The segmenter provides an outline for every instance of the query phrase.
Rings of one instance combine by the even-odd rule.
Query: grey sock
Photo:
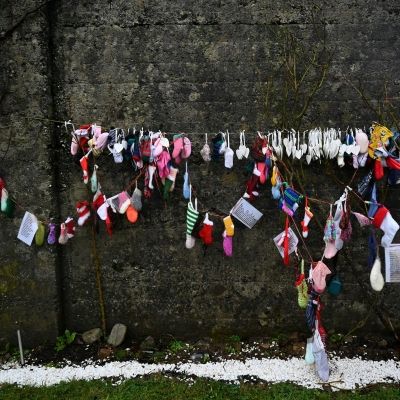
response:
[[[131,203],[136,210],[136,211],[140,211],[142,208],[142,200],[141,202],[142,193],[140,189],[136,188],[135,189],[131,198]]]
[[[317,373],[322,381],[327,382],[329,379],[329,366],[327,356],[325,350],[319,350],[321,351],[313,352],[314,356]]]

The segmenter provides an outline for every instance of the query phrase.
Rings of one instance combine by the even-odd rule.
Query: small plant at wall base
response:
[[[72,332],[67,329],[64,333],[63,335],[57,337],[55,347],[55,351],[59,352],[63,350],[69,345],[73,343],[76,337],[76,332]]]
[[[185,346],[183,342],[178,340],[172,340],[169,345],[169,350],[170,348],[171,352],[176,353],[182,350]]]
[[[235,354],[241,351],[241,340],[240,336],[236,335],[233,335],[229,337],[225,346],[225,351],[230,354]]]

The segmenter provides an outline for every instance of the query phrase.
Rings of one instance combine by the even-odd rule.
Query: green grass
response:
[[[113,386],[110,381],[76,381],[43,388],[24,387],[20,388],[13,385],[0,385],[0,400],[15,400],[19,399],[34,400],[62,400],[66,399],[99,400],[125,400],[129,399],[152,400],[189,400],[200,399],[209,400],[213,399],[218,400],[259,400],[263,399],[306,400],[318,399],[359,400],[375,399],[384,400],[400,399],[400,386],[378,385],[365,390],[330,393],[319,390],[309,390],[290,384],[264,385],[251,385],[247,384],[235,385],[201,379],[196,380],[194,384],[190,385],[184,382],[159,376],[153,376],[149,378],[128,380],[119,385]]]

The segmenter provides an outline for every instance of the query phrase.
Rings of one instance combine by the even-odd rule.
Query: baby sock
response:
[[[149,165],[148,169],[149,175],[149,182],[148,187],[153,190],[154,188],[153,184],[153,180],[154,174],[156,170],[156,167],[152,165]]]
[[[230,215],[227,215],[223,220],[225,227],[226,235],[229,236],[234,236],[234,225],[232,219]]]
[[[56,238],[56,226],[54,223],[50,223],[49,226],[49,232],[47,240],[48,244],[51,245],[55,244],[57,239]]]
[[[232,257],[233,253],[233,237],[227,235],[226,231],[224,231],[223,234],[223,246],[224,254],[229,257]]]
[[[70,217],[68,217],[65,222],[66,232],[68,239],[74,237],[75,231],[75,221]]]
[[[306,205],[305,210],[304,218],[302,222],[301,220],[302,232],[302,234],[305,239],[306,237],[307,239],[309,230],[308,225],[310,221],[313,217],[313,214],[308,206]],[[306,204],[307,204],[307,200],[306,199]]]
[[[67,243],[68,239],[66,226],[64,222],[63,224],[62,222],[60,230],[60,235],[58,239],[58,242],[63,245]]]
[[[199,232],[199,236],[202,240],[205,245],[211,245],[213,242],[212,232],[213,230],[213,222],[209,220],[208,215],[207,213],[206,216],[203,222],[203,226]]]
[[[83,226],[86,222],[88,219],[90,215],[90,211],[89,204],[87,201],[83,201],[76,203],[76,209],[79,216],[78,220],[78,224],[79,226]]]
[[[83,174],[83,178],[84,184],[87,184],[89,179],[88,161],[86,157],[87,156],[83,156],[80,160],[80,164],[82,169]]]

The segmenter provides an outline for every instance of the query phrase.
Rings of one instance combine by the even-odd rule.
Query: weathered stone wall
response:
[[[32,118],[51,118],[53,106],[51,91],[51,78],[49,44],[49,29],[47,11],[45,7],[37,9],[41,1],[7,2],[2,1],[0,17],[0,124],[0,175],[4,177],[9,193],[18,203],[14,219],[8,219],[2,214],[0,218],[0,337],[16,341],[16,329],[21,328],[25,344],[49,341],[53,342],[58,333],[58,323],[60,312],[57,279],[57,249],[48,247],[37,248],[27,246],[17,239],[17,233],[25,210],[32,212],[39,218],[46,221],[57,216],[58,203],[54,191],[55,171],[53,165],[53,127],[46,121],[40,121]]]
[[[25,208],[45,219],[53,215],[58,221],[74,214],[75,201],[91,198],[81,181],[80,167],[69,156],[69,138],[61,127],[48,121],[22,119],[23,115],[60,120],[71,119],[79,123],[95,121],[106,126],[142,125],[169,131],[210,132],[228,128],[233,131],[272,126],[265,109],[265,81],[276,66],[282,49],[275,33],[288,28],[309,46],[313,45],[316,15],[326,22],[327,43],[333,54],[327,81],[307,112],[304,126],[365,125],[377,117],[342,77],[355,82],[360,78],[374,98],[381,96],[383,84],[387,79],[389,94],[398,92],[399,22],[400,7],[396,1],[355,1],[321,2],[318,10],[310,0],[295,6],[289,1],[91,1],[20,1],[3,4],[0,22],[1,78],[0,125],[12,127],[1,131],[0,166],[11,191],[22,207],[12,221],[1,216],[0,291],[0,337],[12,338],[17,322],[30,336],[31,343],[54,339],[57,329],[83,330],[100,324],[95,272],[96,254],[100,263],[108,328],[114,322],[126,322],[132,335],[168,333],[183,336],[225,333],[256,334],[273,330],[305,329],[303,312],[296,308],[293,270],[283,268],[271,238],[282,230],[283,220],[266,190],[255,204],[265,215],[253,230],[236,229],[233,259],[223,257],[221,245],[222,221],[215,220],[215,245],[204,254],[199,244],[192,252],[185,249],[185,204],[181,196],[182,173],[170,203],[166,206],[157,194],[146,204],[137,224],[131,225],[123,218],[116,222],[114,235],[110,240],[102,227],[94,245],[91,227],[80,228],[76,237],[61,249],[27,247],[15,237]],[[366,316],[375,297],[368,297],[368,273],[365,260],[366,236],[358,229],[346,256],[355,262],[350,267],[341,256],[339,266],[345,290],[337,300],[326,296],[326,326],[344,331]],[[189,167],[203,209],[215,207],[227,213],[242,193],[246,177],[243,163],[237,162],[232,172],[225,171],[221,163],[203,164],[197,155],[201,145],[196,143]],[[129,166],[117,167],[109,156],[102,156],[98,162],[101,183],[107,195],[115,194],[127,185],[134,173]],[[321,178],[321,167],[306,168],[306,189],[310,195],[333,200],[343,189],[332,179]],[[392,284],[377,299],[378,303],[384,298],[394,323],[398,325],[399,311],[395,301],[400,289]],[[311,232],[313,255],[319,258],[322,245],[321,233],[315,225]],[[396,190],[389,192],[388,201],[397,217]],[[374,314],[366,327],[383,327]],[[315,209],[323,223],[327,209]],[[350,172],[342,171],[341,181],[349,180]],[[322,167],[336,174],[337,166]]]

